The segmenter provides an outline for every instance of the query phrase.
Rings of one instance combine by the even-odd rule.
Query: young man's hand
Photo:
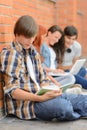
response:
[[[58,96],[62,95],[62,90],[61,89],[59,90],[55,90],[49,91],[42,95],[41,96],[41,102],[44,101],[52,99]]]

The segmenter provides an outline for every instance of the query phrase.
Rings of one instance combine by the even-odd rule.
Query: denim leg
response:
[[[79,75],[75,75],[76,82],[74,83],[81,84],[84,89],[87,89],[87,79],[84,78]]]
[[[63,94],[62,97],[70,101],[73,107],[74,111],[80,114],[80,116],[84,116],[87,117],[87,95],[85,95],[77,94],[79,95],[75,94]]]
[[[81,77],[85,77],[85,76],[87,73],[85,68],[83,66],[78,73],[78,75],[83,76]]]
[[[74,120],[80,118],[80,114],[77,113],[73,111],[73,108],[71,102],[65,98],[61,96],[58,97],[44,102],[38,102],[40,103],[36,102],[34,105],[34,106],[36,117],[42,120],[51,120],[55,118],[59,120]]]

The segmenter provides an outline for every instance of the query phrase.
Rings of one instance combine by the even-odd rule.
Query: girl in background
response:
[[[62,36],[62,39],[57,42],[57,43],[52,46],[52,47],[56,54],[57,60],[59,66],[58,66],[59,68],[64,70],[65,71],[69,71],[77,59],[79,59],[81,55],[81,46],[76,40],[78,36],[78,34],[77,29],[73,26],[67,26],[66,28],[65,26],[64,33]],[[83,69],[82,67],[77,75],[75,75],[76,82],[75,83],[81,84],[83,88],[87,89],[87,79],[85,78],[86,76],[86,70],[83,66]]]
[[[42,43],[44,42],[46,34],[47,34],[47,30],[44,26],[40,25],[39,24],[39,28],[38,33],[33,43],[34,46],[39,53],[40,53],[40,48]]]
[[[44,41],[41,45],[41,48],[40,53],[43,58],[44,59],[42,63],[44,68],[49,75],[49,72],[57,73],[59,72],[63,73],[65,72],[61,69],[58,69],[57,62],[56,58],[57,60],[56,54],[52,47],[54,44],[60,40],[63,34],[63,33],[60,27],[56,25],[51,26],[48,30],[47,33],[47,34]],[[60,83],[61,85],[68,84],[68,83],[73,84],[75,81],[74,76],[70,74],[69,75],[60,77],[55,77],[54,79]]]

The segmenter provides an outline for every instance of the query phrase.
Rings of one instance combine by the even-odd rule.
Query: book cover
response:
[[[62,85],[58,88],[62,89],[63,94],[66,90],[67,89],[73,86],[73,84],[64,84],[66,85]]]
[[[63,94],[64,93],[66,89],[70,88],[73,84],[69,84],[58,86],[57,87],[54,83],[53,85],[47,86],[40,88],[40,89],[37,93],[37,95],[41,95],[49,91],[62,89]]]
[[[41,95],[47,92],[48,91],[55,90],[59,90],[59,87],[54,84],[53,85],[45,86],[44,86],[41,88],[40,89],[37,93],[39,95]]]

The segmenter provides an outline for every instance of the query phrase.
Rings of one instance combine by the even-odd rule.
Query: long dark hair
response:
[[[53,33],[57,31],[61,33],[59,34],[62,34],[62,32],[61,28],[57,25],[55,25],[51,26],[48,30],[48,32],[49,32]]]
[[[64,37],[64,35],[62,33],[62,36],[59,41],[52,46],[52,47],[54,50],[56,54],[56,59],[59,64],[61,64],[63,60],[65,49],[65,45],[64,40],[65,42]]]
[[[56,31],[60,32],[61,36],[62,35],[58,42],[56,43],[52,46],[51,46],[55,52],[56,54],[56,59],[58,63],[62,63],[64,55],[65,49],[65,43],[63,42],[65,42],[64,38],[64,34],[62,30],[58,25],[55,25],[53,26],[47,30],[52,32],[52,33]]]
[[[77,29],[73,26],[66,26],[64,30],[64,33],[61,29],[60,27],[59,32],[60,32],[62,36],[60,40],[52,46],[51,46],[54,50],[56,54],[56,59],[59,64],[61,64],[63,60],[64,54],[66,49],[65,48],[65,37],[64,39],[65,35],[72,36],[76,35],[76,39],[78,37],[78,33]],[[57,31],[58,31],[58,30],[57,29]]]

